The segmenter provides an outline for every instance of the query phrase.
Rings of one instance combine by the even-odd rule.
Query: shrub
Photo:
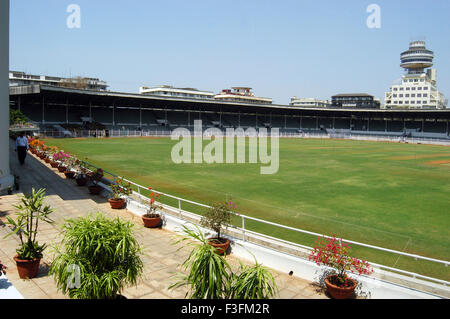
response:
[[[231,213],[229,209],[228,203],[216,203],[211,205],[211,208],[209,208],[201,220],[201,225],[211,229],[217,233],[217,239],[221,239],[221,232],[222,228],[226,228],[231,222]]]
[[[138,243],[132,234],[132,224],[118,219],[111,220],[99,214],[94,219],[88,218],[68,219],[62,230],[64,237],[62,242],[63,248],[55,247],[57,256],[53,261],[50,268],[50,274],[54,275],[58,289],[73,299],[115,299],[126,286],[136,284],[143,271],[143,264],[140,258],[141,250]],[[69,283],[72,275],[71,268],[73,264],[80,268],[80,287],[71,287]]]

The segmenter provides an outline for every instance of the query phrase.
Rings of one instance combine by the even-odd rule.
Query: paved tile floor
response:
[[[29,153],[24,166],[20,166],[16,157],[16,153],[11,151],[11,164],[12,172],[20,176],[20,191],[12,195],[0,196],[0,259],[8,268],[7,277],[20,293],[27,299],[59,299],[68,297],[57,291],[53,278],[48,275],[48,266],[52,258],[52,245],[56,245],[61,239],[59,228],[67,218],[72,218],[100,212],[110,217],[118,217],[135,223],[135,235],[144,249],[144,272],[142,280],[134,287],[127,288],[122,294],[128,298],[159,299],[175,298],[179,299],[184,298],[187,289],[167,290],[174,281],[173,274],[183,271],[180,266],[189,254],[189,250],[185,248],[179,250],[179,246],[174,245],[175,240],[181,235],[162,229],[145,229],[139,217],[126,210],[112,210],[107,200],[101,197],[90,195],[86,187],[78,187],[74,181],[65,179],[64,175]],[[9,227],[3,224],[7,216],[15,216],[14,206],[24,193],[30,192],[32,187],[37,189],[46,188],[46,202],[53,207],[55,211],[52,215],[55,224],[42,224],[38,236],[39,243],[47,243],[50,247],[45,251],[38,277],[31,280],[19,280],[15,263],[12,258],[20,240],[15,236],[2,239],[10,231]],[[279,290],[277,298],[288,299],[307,299],[328,298],[323,292],[310,282],[285,274],[273,270]],[[232,254],[226,257],[233,269],[237,269],[239,263],[237,258]]]

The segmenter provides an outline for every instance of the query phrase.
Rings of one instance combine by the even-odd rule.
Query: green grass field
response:
[[[171,159],[171,148],[178,142],[165,138],[126,138],[120,139],[49,139],[46,144],[55,145],[101,167],[145,186],[151,186],[157,190],[206,204],[232,197],[241,213],[281,224],[370,244],[444,260],[450,260],[450,147],[440,146],[342,140],[280,139],[280,168],[276,175],[260,175],[261,164],[174,164]],[[439,278],[450,280],[450,267],[423,262],[353,246],[353,253],[374,262]],[[316,238],[269,226],[248,222],[247,228],[274,236],[312,246]],[[183,206],[183,208],[202,213],[194,207]]]

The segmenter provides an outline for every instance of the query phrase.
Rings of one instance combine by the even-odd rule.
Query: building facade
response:
[[[161,85],[161,86],[149,88],[151,87],[141,86],[138,93],[145,95],[150,95],[172,97],[190,98],[201,99],[213,99],[215,95],[213,92],[206,91],[202,91],[192,88],[177,88],[167,85]]]
[[[67,78],[51,76],[42,75],[38,75],[28,74],[24,72],[14,71],[9,71],[9,86],[15,86],[38,85],[45,85],[63,87],[75,88],[92,90],[99,91],[107,91],[108,86],[107,83],[96,78],[89,78],[83,77]]]
[[[300,98],[295,96],[291,98],[290,106],[291,105],[292,106],[309,108],[307,107],[331,107],[331,102],[328,100],[321,100],[314,98]]]
[[[376,99],[371,95],[364,93],[352,93],[348,94],[338,94],[332,97],[332,108],[348,108],[369,109],[380,109],[380,103],[379,99]]]
[[[433,51],[427,50],[424,41],[414,41],[410,43],[409,49],[401,54],[401,66],[407,73],[402,76],[401,81],[393,84],[389,91],[385,95],[385,108],[390,109],[396,108],[419,109],[442,109],[446,107],[446,102],[443,93],[438,91],[436,77],[437,73],[437,69],[430,69],[433,65],[434,54]]]
[[[225,101],[245,103],[266,104],[272,104],[272,98],[256,97],[252,91],[251,92],[252,88],[246,87],[232,87],[232,89],[225,89],[220,93],[214,96],[214,100]]]

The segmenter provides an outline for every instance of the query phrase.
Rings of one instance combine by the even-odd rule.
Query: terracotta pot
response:
[[[76,178],[75,180],[78,186],[85,186],[88,180],[87,178],[82,177],[80,178]]]
[[[66,167],[62,166],[58,166],[58,170],[60,173],[64,173],[66,171]]]
[[[122,209],[125,205],[125,199],[108,199],[109,202],[112,209]]]
[[[40,259],[28,260],[22,260],[18,258],[18,254],[13,258],[16,262],[17,267],[20,279],[31,279],[36,277],[39,271]]]
[[[45,155],[44,154],[40,154],[39,157],[41,159],[45,159]]]
[[[102,189],[103,188],[97,185],[92,185],[88,187],[90,193],[94,195],[99,195]]]
[[[328,293],[335,299],[347,299],[351,297],[352,296],[357,285],[356,281],[348,277],[348,281],[350,281],[351,285],[350,287],[340,287],[332,283],[330,279],[333,277],[337,277],[334,275],[330,275],[332,276],[328,276],[325,280],[325,285],[326,283]]]
[[[148,228],[154,228],[158,227],[161,221],[161,215],[158,214],[158,217],[146,217],[144,214],[142,217],[143,222],[145,227]]]
[[[50,162],[51,164],[51,162],[50,158],[46,157],[45,160],[45,162],[49,164]]]
[[[212,246],[216,248],[216,253],[220,255],[224,255],[228,249],[230,244],[230,241],[227,239],[223,238],[217,239],[219,238],[209,238],[208,241],[208,243]],[[223,244],[222,241],[225,240],[225,241]]]
[[[60,163],[54,162],[50,162],[51,167],[54,168],[58,168],[59,164]]]

